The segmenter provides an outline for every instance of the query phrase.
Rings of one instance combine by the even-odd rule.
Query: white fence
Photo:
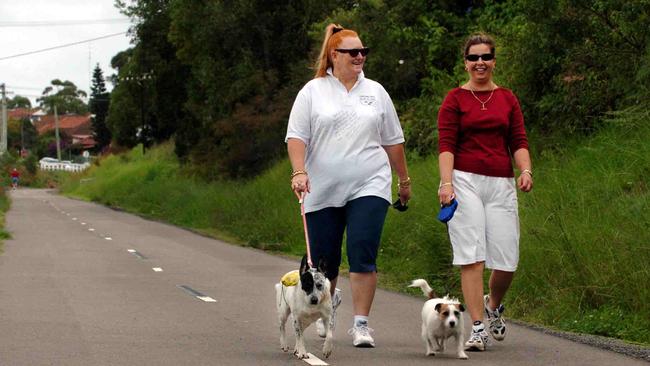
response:
[[[79,172],[84,170],[91,165],[87,163],[80,164],[67,161],[40,161],[40,169],[49,171],[60,170],[71,172]]]

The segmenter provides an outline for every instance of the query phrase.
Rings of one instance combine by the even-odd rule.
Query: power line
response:
[[[97,19],[75,20],[51,21],[0,21],[0,27],[37,27],[60,26],[86,25],[105,24],[118,24],[129,23],[131,19],[125,18],[114,18],[110,19]]]
[[[120,33],[115,33],[91,39],[76,42],[57,46],[28,52],[4,57],[0,57],[0,61],[13,58],[39,53],[48,51],[67,47],[94,41],[126,34],[128,32],[118,32]]]
[[[19,86],[7,85],[7,88],[15,89],[32,90],[42,90],[45,88],[31,87]]]

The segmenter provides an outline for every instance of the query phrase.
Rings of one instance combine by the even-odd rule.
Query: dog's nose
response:
[[[451,328],[455,327],[455,323],[456,325],[455,321],[450,321],[449,325],[450,325]]]
[[[311,304],[314,305],[318,304],[318,298],[316,297],[311,297],[310,300]]]

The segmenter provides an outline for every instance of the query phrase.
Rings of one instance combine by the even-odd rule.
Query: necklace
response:
[[[480,103],[481,103],[481,110],[487,110],[487,107],[486,109],[485,104],[489,102],[492,97],[494,92],[494,88],[492,89],[490,94],[488,98],[484,101],[478,98],[473,89],[473,88],[470,87],[470,89],[471,93],[476,100]]]

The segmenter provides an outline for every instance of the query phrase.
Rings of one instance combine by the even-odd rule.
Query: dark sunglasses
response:
[[[490,53],[485,53],[487,54],[476,55],[478,54],[469,54],[465,56],[465,59],[472,62],[475,62],[479,60],[479,58],[483,60],[484,61],[489,61],[494,59],[494,54]]]
[[[352,57],[356,57],[360,52],[363,57],[367,56],[370,51],[370,48],[366,47],[362,48],[346,49],[335,49],[335,51],[342,53],[347,53]]]

